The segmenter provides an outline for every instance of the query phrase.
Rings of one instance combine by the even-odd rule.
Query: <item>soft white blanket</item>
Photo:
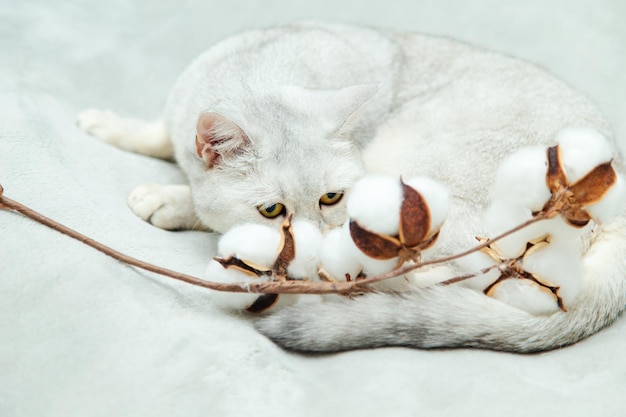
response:
[[[626,319],[573,347],[537,355],[517,355],[471,350],[425,351],[393,348],[311,357],[284,352],[255,331],[248,316],[227,314],[214,308],[203,290],[125,266],[80,243],[15,214],[0,211],[0,416],[370,416],[479,416],[496,415],[519,416],[626,416],[626,357]],[[87,107],[111,108],[132,116],[157,117],[170,84],[191,58],[216,40],[243,29],[310,18],[391,26],[453,36],[539,62],[595,99],[615,125],[618,137],[626,138],[626,5],[610,0],[505,2],[494,0],[371,1],[362,2],[327,0],[301,3],[287,0],[214,2],[201,0],[148,2],[123,0],[70,2],[44,0],[21,2],[0,1],[0,180],[6,195],[127,254],[179,271],[201,276],[214,248],[215,236],[199,232],[165,232],[140,221],[127,208],[125,198],[134,186],[144,183],[180,183],[185,181],[175,165],[116,150],[89,137],[75,127],[75,113]]]

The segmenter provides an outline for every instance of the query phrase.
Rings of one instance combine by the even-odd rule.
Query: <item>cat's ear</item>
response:
[[[249,147],[250,143],[249,139],[245,133],[237,124],[217,113],[211,112],[205,112],[199,116],[197,124],[195,146],[197,156],[204,160],[208,168],[212,168],[221,161],[227,158],[240,154]]]
[[[332,130],[339,131],[349,131],[359,118],[365,106],[374,96],[379,88],[376,84],[363,84],[348,87],[335,91],[327,106],[324,106],[328,118],[334,125]]]

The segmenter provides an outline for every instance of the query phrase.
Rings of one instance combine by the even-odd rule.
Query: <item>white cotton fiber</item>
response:
[[[553,241],[545,247],[530,254],[524,258],[523,265],[524,270],[532,273],[543,283],[560,287],[559,294],[562,298],[565,306],[567,307],[571,305],[580,291],[582,275],[581,256],[578,250],[570,243],[563,241]]]
[[[545,147],[526,147],[515,152],[503,160],[497,170],[494,184],[491,193],[492,200],[503,200],[513,205],[520,205],[534,211],[540,210],[549,199],[551,195],[546,183],[547,165],[547,152]]]
[[[387,175],[376,175],[372,174],[364,177],[355,184],[347,200],[347,209],[348,215],[366,229],[379,233],[389,235],[397,235],[399,228],[400,210],[403,198],[401,183],[399,177]]]
[[[271,307],[271,311],[275,311],[278,309],[289,306],[293,305],[300,301],[301,297],[299,294],[280,294],[278,299],[275,305]]]
[[[295,243],[296,252],[295,257],[288,267],[288,275],[292,278],[313,278],[317,276],[317,267],[319,263],[319,256],[323,238],[321,232],[318,227],[307,221],[301,220],[293,221],[292,227]]]
[[[503,281],[496,286],[490,294],[493,298],[535,315],[542,315],[554,313],[560,310],[556,301],[551,293],[528,280],[515,279],[511,278]]]
[[[362,253],[362,257],[356,259],[362,264],[364,273],[367,277],[371,277],[389,272],[393,270],[398,266],[399,258],[394,258],[387,260],[378,260],[368,257]]]
[[[456,262],[460,269],[457,275],[463,275],[473,273],[477,273],[482,270],[496,264],[497,262],[483,252],[475,252],[458,259]],[[463,281],[456,285],[463,285],[481,292],[497,279],[500,274],[499,268],[495,268],[486,273],[481,274]]]
[[[623,177],[618,173],[617,180],[599,202],[585,208],[594,219],[597,222],[601,224],[610,222],[613,217],[617,214],[617,210],[621,207],[624,199],[625,190]]]
[[[523,223],[532,218],[532,212],[527,208],[518,205],[514,205],[502,200],[495,200],[490,205],[485,212],[484,216],[486,229],[489,234],[488,238],[493,238]],[[546,234],[545,226],[539,222],[524,228],[504,238],[497,241],[494,245],[502,254],[504,258],[513,258],[519,256],[525,248],[527,242],[541,237]]]
[[[271,267],[278,255],[278,247],[281,239],[279,230],[270,226],[257,224],[243,224],[234,227],[222,236],[218,244],[218,253],[221,257],[236,256],[236,257],[262,266]]]
[[[592,221],[586,226],[581,228],[573,227],[564,220],[562,216],[558,216],[552,219],[540,222],[539,224],[551,237],[551,241],[556,242],[560,241],[575,245],[580,239],[584,235],[591,232],[593,225]]]
[[[559,145],[561,158],[562,163],[568,179],[568,183],[571,184],[577,181],[598,165],[609,161],[613,155],[613,150],[607,139],[601,134],[595,130],[587,128],[569,128],[563,130],[557,134],[556,139]]]
[[[240,293],[216,291],[211,291],[211,299],[214,304],[223,309],[236,310],[243,310],[249,307],[260,295],[244,292]],[[214,260],[212,260],[206,269],[205,276],[208,281],[224,283],[232,283],[241,282],[248,283],[253,282],[257,279],[231,268],[225,269],[221,264]]]
[[[352,279],[356,278],[363,268],[355,258],[351,249],[351,239],[349,233],[349,226],[347,222],[344,226],[329,231],[324,238],[321,249],[320,258],[322,268],[336,279],[342,281],[346,281],[346,273]]]
[[[416,177],[407,181],[406,184],[418,191],[425,200],[429,209],[431,220],[431,227],[429,233],[438,230],[442,225],[448,216],[450,201],[450,195],[448,190],[442,185],[430,178],[426,177]]]

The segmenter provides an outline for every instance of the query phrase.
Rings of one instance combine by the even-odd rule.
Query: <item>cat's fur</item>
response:
[[[78,116],[82,128],[120,147],[159,157],[174,157],[187,174],[191,188],[154,186],[137,189],[128,201],[137,214],[156,225],[170,229],[195,227],[200,220],[206,227],[223,232],[235,224],[252,221],[278,223],[283,219],[266,220],[255,207],[280,202],[297,217],[308,218],[323,227],[340,225],[346,218],[344,205],[322,206],[317,202],[324,193],[348,190],[365,171],[432,177],[448,187],[452,195],[452,210],[439,238],[437,255],[451,254],[474,245],[474,236],[484,234],[480,220],[495,170],[502,158],[520,147],[537,144],[553,145],[556,132],[568,126],[591,127],[611,138],[610,128],[592,103],[534,65],[446,39],[413,34],[331,25],[300,24],[246,33],[221,42],[197,58],[178,80],[168,100],[162,123],[150,124],[121,118],[108,112],[89,111]],[[523,352],[551,349],[573,343],[605,327],[619,316],[626,302],[626,222],[623,213],[611,224],[601,225],[579,245],[584,264],[583,291],[569,312],[536,317],[461,286],[414,288],[401,295],[371,295],[333,303],[308,303],[279,311],[258,321],[257,328],[282,346],[293,350],[323,352],[370,347],[396,345],[425,348],[466,346]],[[452,265],[419,272],[423,280],[434,281],[456,275]]]

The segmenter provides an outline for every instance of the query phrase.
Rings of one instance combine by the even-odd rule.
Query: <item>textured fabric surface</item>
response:
[[[211,305],[205,291],[125,266],[84,245],[12,213],[0,212],[0,416],[314,416],[319,415],[458,416],[517,415],[625,416],[623,395],[626,384],[626,318],[573,347],[537,355],[516,355],[475,350],[423,351],[393,348],[311,357],[285,353],[255,331],[248,317],[220,312]],[[86,107],[108,108],[136,117],[157,118],[173,79],[193,57],[219,39],[242,30],[308,19],[375,25],[445,35],[539,63],[593,99],[614,125],[619,138],[626,138],[626,49],[625,4],[613,0],[500,2],[496,0],[354,1],[297,2],[284,0],[215,2],[195,0],[142,2],[138,0],[5,2],[0,2],[0,179],[6,195],[127,254],[200,277],[214,250],[215,236],[199,232],[163,232],[137,219],[126,206],[126,197],[135,185],[146,183],[183,183],[184,177],[172,164],[121,151],[92,139],[75,127],[75,114]]]

